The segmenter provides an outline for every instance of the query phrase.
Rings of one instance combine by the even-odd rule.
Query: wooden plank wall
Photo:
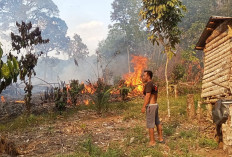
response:
[[[204,59],[204,72],[202,84],[202,92],[201,97],[203,98],[220,96],[221,95],[225,95],[229,91],[228,89],[230,86],[231,69],[232,53],[231,49],[232,47],[232,43],[230,38],[228,35],[228,26],[226,25],[231,25],[232,21],[225,21],[225,22],[215,29],[211,36],[206,40],[206,45],[204,50],[205,54]]]

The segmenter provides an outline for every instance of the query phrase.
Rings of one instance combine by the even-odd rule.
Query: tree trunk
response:
[[[166,53],[167,56],[165,68],[165,74],[166,86],[166,90],[167,94],[166,92],[167,96],[167,102],[168,116],[170,119],[170,109],[169,96],[169,90],[168,89],[169,85],[167,73],[168,67],[169,57],[168,59],[168,54]]]
[[[45,65],[44,70],[44,80],[47,80],[47,64],[48,54],[46,52],[45,56],[45,60],[44,67]]]
[[[32,87],[31,83],[32,85],[31,80],[31,75],[32,75],[30,72],[28,80],[29,81],[28,84],[27,83],[25,88],[27,88],[27,94],[25,96],[25,100],[26,110],[27,116],[29,116],[31,112],[31,102],[30,104],[31,98]]]

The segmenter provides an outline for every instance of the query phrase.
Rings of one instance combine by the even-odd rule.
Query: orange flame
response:
[[[5,103],[5,99],[4,96],[1,96],[1,102],[4,103]]]
[[[69,97],[67,100],[67,104],[72,104],[71,99]]]
[[[92,94],[96,91],[95,90],[91,84],[87,85],[85,83],[84,87],[85,85],[85,92]]]
[[[69,84],[68,85],[67,83],[66,87],[67,93],[71,88]]]
[[[89,105],[89,100],[87,99],[85,100],[83,100],[83,101],[85,105]]]
[[[25,101],[21,100],[16,100],[15,103],[25,103]]]
[[[142,79],[141,77],[144,69],[147,68],[147,59],[146,57],[138,56],[132,56],[131,64],[132,62],[134,65],[134,72],[129,73],[124,75],[125,83],[128,86],[135,86],[135,89],[133,91],[136,93],[142,93],[143,89],[143,84]]]

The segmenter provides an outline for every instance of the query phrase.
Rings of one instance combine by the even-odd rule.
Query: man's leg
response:
[[[157,108],[155,116],[155,122],[157,129],[158,134],[158,138],[159,142],[162,142],[163,140],[162,127],[161,123],[159,119],[159,116],[158,111],[159,107],[157,104]]]
[[[154,128],[149,128],[149,133],[150,139],[149,146],[154,146],[155,145],[154,132]]]
[[[158,137],[160,142],[163,141],[162,127],[161,124],[156,125],[157,127]]]

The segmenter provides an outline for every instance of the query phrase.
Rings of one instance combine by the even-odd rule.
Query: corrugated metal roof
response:
[[[196,45],[195,49],[198,50],[203,50],[205,46],[206,43],[205,43],[207,39],[217,27],[221,24],[226,20],[228,20],[232,19],[232,17],[228,17],[216,16],[211,16],[199,40]]]

